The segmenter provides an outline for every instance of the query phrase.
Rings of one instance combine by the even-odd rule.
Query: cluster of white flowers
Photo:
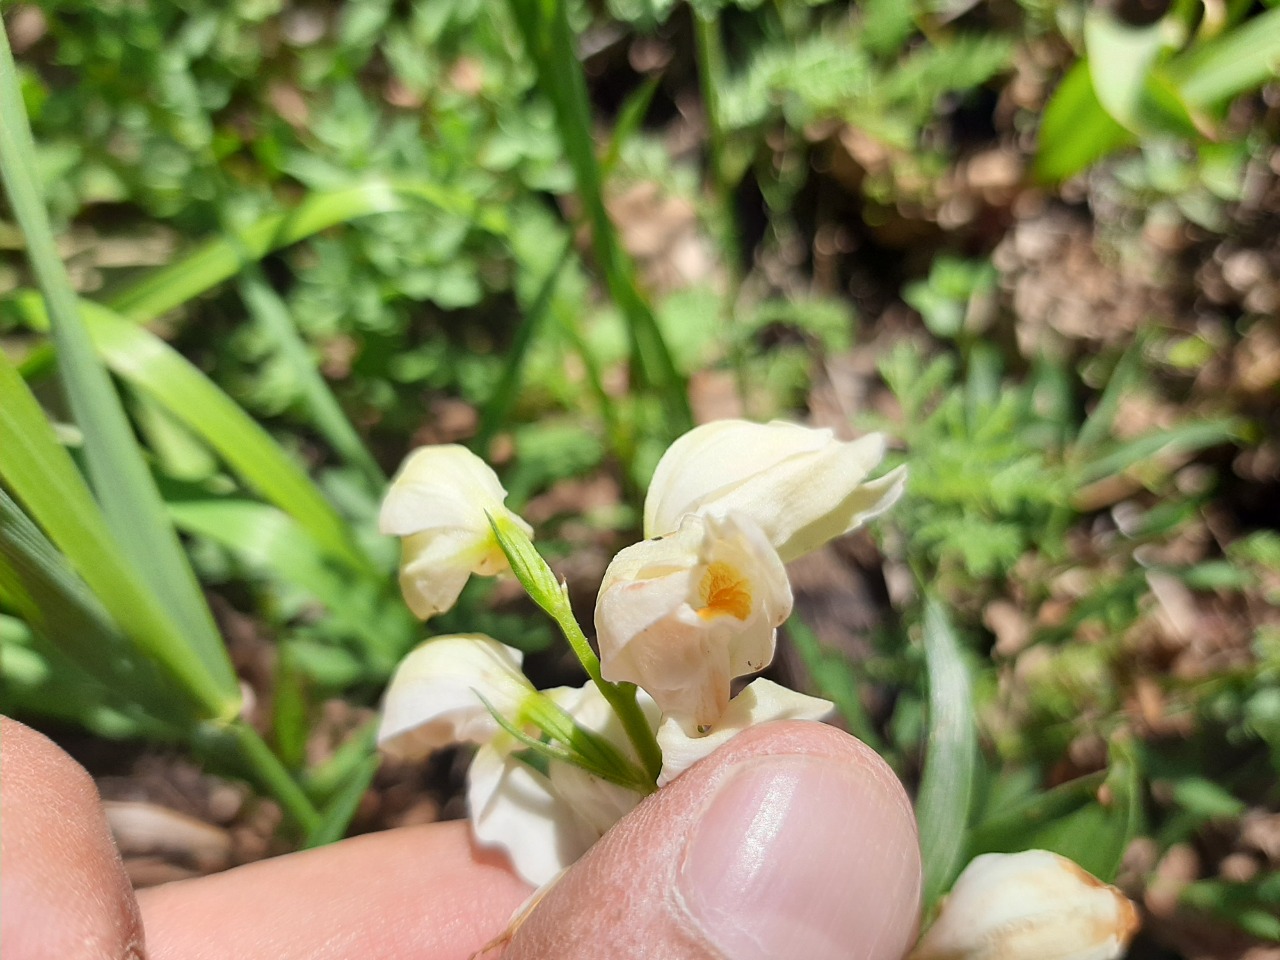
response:
[[[792,596],[784,564],[855,528],[895,503],[906,480],[901,468],[868,483],[868,475],[883,458],[884,440],[878,435],[841,443],[828,431],[779,422],[720,421],[697,428],[676,441],[659,462],[644,505],[644,540],[618,553],[605,574],[595,611],[600,671],[605,682],[636,684],[639,705],[662,751],[662,766],[652,786],[662,785],[749,725],[777,719],[822,719],[832,705],[758,678],[731,700],[731,681],[764,669],[773,659],[777,629],[791,612]],[[547,697],[580,727],[599,735],[638,767],[641,759],[596,684],[537,692],[522,674],[520,652],[483,635],[436,637],[414,650],[398,668],[386,696],[379,740],[385,752],[411,759],[457,742],[479,745],[469,775],[468,797],[475,835],[481,842],[504,847],[520,875],[533,884],[542,884],[584,852],[609,826],[639,802],[643,793],[554,758],[534,762],[517,731],[528,726],[530,707]],[[412,611],[423,619],[451,608],[471,574],[491,575],[509,568],[493,522],[501,518],[527,535],[531,528],[504,506],[506,493],[492,469],[462,446],[433,446],[414,451],[396,476],[382,506],[380,530],[402,538],[401,588]]]
[[[593,679],[582,687],[537,691],[522,672],[520,651],[480,634],[440,636],[422,643],[399,666],[386,695],[379,738],[384,753],[411,760],[456,743],[476,744],[467,790],[473,831],[479,843],[504,848],[518,874],[535,886],[550,882],[641,800],[749,726],[779,719],[823,720],[833,706],[758,677],[732,697],[731,681],[763,670],[773,660],[777,629],[792,612],[792,593],[784,565],[888,510],[903,492],[905,469],[867,480],[885,453],[879,434],[841,443],[827,430],[730,420],[700,426],[674,442],[656,468],[644,507],[644,540],[619,552],[605,573],[595,608],[598,663],[568,610],[567,596],[528,542],[531,527],[505,507],[506,492],[490,467],[461,446],[422,447],[407,459],[383,501],[381,532],[402,537],[401,587],[409,607],[423,620],[452,607],[469,577],[515,569],[534,598],[582,640],[576,650]],[[980,856],[963,872],[911,960],[995,960],[999,957],[1049,955],[1069,960],[1114,960],[1137,928],[1137,915],[1128,899],[1061,857],[1042,851]],[[525,560],[517,561],[511,542],[523,540]],[[527,574],[536,560],[542,575]]]

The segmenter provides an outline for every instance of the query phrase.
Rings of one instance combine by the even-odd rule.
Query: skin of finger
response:
[[[86,960],[140,958],[144,955],[141,919],[133,892],[111,837],[94,783],[86,771],[47,738],[16,721],[0,717],[0,891],[0,955],[9,960],[64,960],[71,957]]]
[[[919,852],[913,814],[904,789],[882,759],[862,743],[827,725],[792,721],[748,729],[644,802],[605,836],[549,890],[519,928],[502,960],[584,960],[606,956],[619,960],[661,957],[670,960],[729,960],[702,938],[681,904],[675,879],[691,827],[720,784],[738,765],[771,757],[815,757],[865,773],[865,788],[877,801],[872,807],[883,812],[879,822],[866,824],[867,834],[880,844],[892,844],[902,849],[903,869],[913,876],[915,894],[907,883],[902,905],[901,944],[850,944],[850,956],[900,956],[914,939],[918,905]]]
[[[511,872],[502,855],[476,848],[463,821],[406,828],[354,838],[325,847],[251,864],[209,877],[177,882],[139,892],[151,960],[333,960],[358,957],[362,960],[465,960],[499,935],[532,890]]]

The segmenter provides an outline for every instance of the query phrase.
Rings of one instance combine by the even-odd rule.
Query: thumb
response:
[[[885,763],[865,745],[826,725],[793,721],[750,728],[650,798],[621,821],[552,887],[516,933],[503,960],[614,958],[625,960],[660,957],[679,960],[773,960],[778,958],[896,960],[904,955],[916,933],[921,869],[914,819],[905,792]]]

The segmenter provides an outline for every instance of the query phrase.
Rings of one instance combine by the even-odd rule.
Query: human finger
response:
[[[63,960],[69,956],[89,960],[120,960],[143,957],[143,936],[137,904],[108,828],[96,788],[88,773],[47,738],[16,721],[0,717],[0,904],[0,954],[9,960]]]
[[[749,729],[675,780],[622,820],[551,888],[515,933],[503,960],[583,960],[605,956],[619,960],[660,957],[670,960],[849,960],[899,960],[916,936],[921,870],[914,818],[904,790],[882,759],[863,744],[827,725],[790,721]]]

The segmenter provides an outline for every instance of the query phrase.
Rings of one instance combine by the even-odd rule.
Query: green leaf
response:
[[[40,179],[35,168],[35,148],[21,99],[7,38],[0,32],[0,171],[11,206],[25,238],[29,260],[48,306],[53,338],[59,354],[59,376],[82,434],[89,476],[106,524],[124,560],[183,630],[168,639],[181,645],[184,656],[198,662],[200,691],[216,692],[225,703],[239,699],[238,681],[191,567],[171,526],[122,406],[107,373],[95,355],[91,339],[81,319],[77,299],[57,251],[40,190]]]
[[[507,0],[521,32],[527,53],[537,72],[539,87],[553,106],[562,147],[573,170],[577,189],[589,223],[596,258],[612,298],[626,320],[639,385],[652,388],[663,402],[667,417],[667,429],[672,438],[690,429],[693,423],[685,382],[677,370],[648,303],[637,285],[635,265],[623,248],[604,204],[601,169],[596,157],[585,79],[565,4],[538,0]]]
[[[360,572],[377,576],[368,559],[353,543],[348,526],[322,496],[305,472],[279,447],[270,434],[188,360],[154,334],[101,305],[82,300],[85,323],[96,348],[114,372],[167,411],[221,455],[246,484],[296,519],[322,550]],[[13,302],[34,329],[43,329],[47,321],[40,302],[28,293]]]
[[[1239,94],[1254,89],[1276,78],[1280,57],[1280,6],[1259,14],[1210,41],[1197,45],[1189,52],[1175,59],[1169,66],[1169,76],[1177,86],[1186,102],[1204,108],[1219,107]]]
[[[0,594],[34,631],[111,695],[114,703],[136,715],[140,711],[181,729],[195,719],[188,703],[178,696],[170,679],[123,636],[106,611],[35,524],[21,510],[4,489],[0,487]],[[73,702],[71,714],[77,713]]]
[[[1069,858],[1094,875],[1107,882],[1113,881],[1128,843],[1140,832],[1142,821],[1142,796],[1140,770],[1132,748],[1120,741],[1111,742],[1111,766],[1106,774],[1093,774],[1073,780],[1014,805],[978,825],[969,838],[964,852],[967,859],[989,852],[1016,852],[1028,849],[1047,849]]]
[[[303,845],[308,848],[320,846],[342,839],[380,765],[378,755],[368,755],[348,774],[329,803],[321,812],[319,822],[308,831]]]
[[[973,784],[978,755],[971,679],[958,643],[943,607],[936,599],[927,596],[924,609],[923,640],[928,679],[929,729],[924,765],[916,804],[924,877],[923,901],[926,911],[949,886],[959,871],[973,795]]]
[[[325,606],[331,625],[357,639],[359,645],[383,671],[389,669],[400,655],[413,631],[413,622],[400,603],[382,603],[377,581],[352,581],[348,573],[317,552],[307,535],[291,517],[272,506],[236,498],[214,496],[203,491],[172,484],[165,485],[168,508],[176,524],[185,532],[210,539],[236,555],[260,573],[268,574],[307,592]]]
[[[227,693],[192,655],[184,632],[141,582],[118,548],[88,490],[66,451],[59,445],[38,404],[5,355],[0,350],[0,472],[0,477],[94,594],[117,626],[145,654],[158,662],[192,701],[196,716],[225,719],[239,712],[239,689]]]
[[[472,219],[483,229],[504,235],[508,225],[500,208],[480,207],[472,195],[426,182],[378,178],[331,191],[312,193],[293,209],[267,215],[241,231],[236,237],[209,241],[184,258],[133,283],[107,302],[112,309],[138,322],[150,321],[215,287],[239,272],[247,257],[258,258],[339,224],[378,213],[401,212],[421,203],[461,217]]]
[[[1033,168],[1036,177],[1044,182],[1057,182],[1072,176],[1113,151],[1136,142],[1135,137],[1107,113],[1095,94],[1088,63],[1082,60],[1076,63],[1062,80],[1045,109],[1041,123],[1038,146]]]
[[[811,675],[818,694],[833,702],[852,734],[876,750],[882,746],[880,738],[873,727],[862,702],[854,666],[840,653],[824,649],[815,633],[798,617],[793,615],[786,623],[786,632]]]
[[[1240,424],[1237,420],[1228,419],[1184,423],[1105,448],[1099,455],[1083,463],[1078,469],[1080,486],[1136,468],[1144,462],[1170,450],[1187,453],[1222,444],[1236,441],[1240,432]]]
[[[1180,101],[1177,89],[1156,76],[1157,63],[1165,46],[1166,24],[1163,20],[1144,27],[1130,26],[1117,19],[1110,11],[1101,7],[1093,7],[1085,15],[1084,32],[1090,76],[1098,102],[1119,123],[1136,136],[1166,131],[1189,137],[1198,137],[1198,130],[1186,106]]]
[[[359,472],[371,490],[380,492],[387,486],[387,477],[372,456],[340,406],[298,330],[286,304],[269,284],[255,261],[247,260],[242,269],[240,292],[245,304],[261,328],[265,330],[299,386],[308,417],[325,439],[344,460]]]

